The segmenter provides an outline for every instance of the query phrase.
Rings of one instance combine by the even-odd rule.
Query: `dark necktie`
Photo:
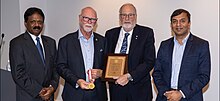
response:
[[[120,53],[125,54],[126,54],[128,42],[127,39],[129,35],[129,33],[125,33],[125,34],[121,48]]]
[[[44,57],[43,50],[42,46],[40,42],[40,38],[38,37],[36,37],[37,43],[36,47],[37,47],[39,53],[43,63],[44,65],[45,63]]]

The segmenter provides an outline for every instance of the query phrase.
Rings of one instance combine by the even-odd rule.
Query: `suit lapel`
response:
[[[38,62],[42,64],[43,67],[43,63],[40,56],[37,48],[34,42],[31,37],[28,33],[29,32],[25,32],[24,35],[24,39],[28,42],[25,42],[25,43],[27,47],[27,48],[31,50],[32,53],[33,51],[33,58],[35,58],[39,61]]]
[[[97,66],[99,65],[96,63],[99,63],[98,55],[99,56],[98,54],[100,50],[98,50],[99,48],[98,49],[99,45],[99,40],[96,34],[94,32],[94,40],[93,38],[94,44],[94,55],[93,68],[99,68]]]
[[[80,62],[84,65],[82,66],[85,67],[83,60],[83,57],[81,47],[80,42],[78,38],[78,30],[77,32],[73,34],[73,36],[71,40],[72,40],[73,46],[76,48],[74,48],[77,53],[81,59],[82,61]]]
[[[50,53],[49,48],[49,44],[46,39],[42,36],[42,40],[44,48],[45,58],[45,65],[49,63],[49,51]]]
[[[174,41],[174,37],[170,40],[168,48],[168,57],[169,67],[168,65],[169,69],[168,67],[169,73],[169,82],[171,82],[172,70],[172,59],[173,55]]]
[[[110,50],[113,54],[115,51],[115,50],[118,40],[120,33],[121,27],[118,27],[115,32],[111,34],[112,36],[112,40],[108,40],[112,42],[108,42],[110,43],[114,43],[111,45],[109,46],[111,46],[110,49],[112,50]]]
[[[79,57],[81,61],[80,62],[80,63],[82,67],[78,67],[80,68],[78,69],[80,73],[79,73],[81,76],[82,77],[85,79],[86,79],[86,75],[84,75],[85,73],[85,66],[83,58],[82,51],[80,43],[80,39],[79,41],[78,36],[79,31],[74,32],[76,33],[72,33],[72,36],[70,40],[71,40],[74,48],[73,47],[74,50],[72,51],[76,51],[76,52],[78,56],[75,57]]]
[[[49,48],[49,43],[47,41],[44,37],[45,36],[42,36],[42,40],[44,48],[45,60],[45,71],[46,69],[45,73],[47,73],[47,71],[49,68],[50,54],[49,55],[50,49],[49,51],[50,46]]]
[[[193,43],[193,37],[191,33],[190,34],[190,35],[187,41],[183,55],[180,69],[180,73],[181,73],[183,65],[185,64],[184,61],[185,63],[185,58],[188,54],[189,53]]]
[[[190,50],[192,46],[193,37],[190,33],[189,39],[187,41],[184,52],[182,62],[183,63],[184,58],[185,58],[190,51]]]
[[[138,39],[140,33],[138,29],[137,30],[138,26],[136,25],[134,29],[132,34],[131,41],[129,49],[129,55],[131,55],[132,54],[134,50],[138,45],[137,46],[138,41],[139,37]]]

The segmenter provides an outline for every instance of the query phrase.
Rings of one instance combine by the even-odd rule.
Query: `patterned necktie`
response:
[[[127,48],[128,43],[127,45],[128,42],[127,39],[129,35],[129,33],[125,33],[125,34],[121,48],[120,53],[125,54],[126,54]]]
[[[45,64],[44,55],[43,54],[43,50],[42,46],[40,42],[40,38],[38,37],[36,37],[37,45],[36,46],[40,55],[41,59],[43,63],[44,64]]]

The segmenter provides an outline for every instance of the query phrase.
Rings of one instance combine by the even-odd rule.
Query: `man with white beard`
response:
[[[96,24],[98,17],[97,19],[97,14],[95,10],[90,7],[86,7],[81,10],[81,14],[79,16],[79,30],[73,33],[71,33],[65,36],[59,40],[58,50],[57,63],[57,70],[60,76],[65,79],[65,83],[64,88],[62,95],[63,100],[66,101],[107,101],[107,92],[105,82],[101,81],[102,71],[103,69],[104,71],[104,57],[106,50],[106,39],[102,36],[94,32],[93,33],[93,29]]]
[[[137,19],[137,14],[136,9],[133,4],[127,3],[123,5],[122,5],[119,11],[119,17],[121,26],[108,30],[105,35],[107,39],[108,54],[109,53],[124,54],[128,54],[128,72],[123,75],[117,77],[113,77],[114,80],[115,78],[115,82],[109,82],[110,100],[113,101],[152,101],[152,89],[150,73],[153,67],[155,62],[155,58],[154,33],[152,29],[148,27],[141,26],[137,24],[136,25]]]

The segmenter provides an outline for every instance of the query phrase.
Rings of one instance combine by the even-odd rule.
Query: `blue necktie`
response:
[[[37,47],[39,53],[42,61],[43,63],[44,64],[45,64],[44,55],[43,54],[43,50],[42,46],[40,42],[40,38],[38,37],[36,37],[37,43],[36,47]]]
[[[128,43],[127,45],[128,42],[127,39],[129,35],[129,33],[125,33],[125,34],[121,48],[120,53],[125,54],[126,54],[127,48]]]

